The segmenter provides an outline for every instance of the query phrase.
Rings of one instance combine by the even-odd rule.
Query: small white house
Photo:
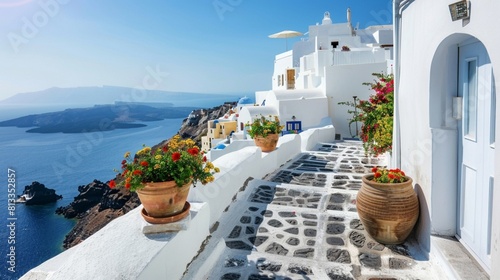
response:
[[[308,37],[294,44],[292,50],[276,55],[271,90],[256,92],[256,104],[268,106],[276,106],[281,119],[285,120],[295,116],[298,121],[302,121],[302,127],[306,128],[329,124],[333,124],[340,137],[352,137],[355,130],[349,128],[348,123],[352,116],[348,112],[351,108],[344,105],[338,105],[339,102],[352,101],[354,96],[360,99],[368,99],[369,95],[373,93],[364,83],[373,81],[372,73],[392,72],[392,26],[383,25],[377,26],[371,26],[365,29],[354,28],[351,23],[350,9],[347,13],[347,22],[341,23],[333,23],[329,13],[325,13],[321,24],[309,26]]]
[[[495,31],[500,25],[500,1],[459,1],[455,0],[439,1],[430,0],[408,1],[394,0],[395,55],[396,119],[394,143],[394,164],[399,165],[412,176],[419,195],[422,212],[418,228],[419,243],[432,252],[430,234],[456,236],[489,274],[492,279],[500,279],[500,182],[494,178],[500,178],[500,151],[496,149],[496,131],[500,131],[498,118],[500,114],[495,84],[500,70],[500,33]]]

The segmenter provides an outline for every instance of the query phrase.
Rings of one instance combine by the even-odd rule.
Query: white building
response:
[[[456,236],[490,275],[491,279],[500,279],[500,182],[494,178],[500,178],[500,151],[495,149],[496,131],[500,131],[497,119],[499,107],[495,85],[500,67],[500,33],[494,31],[500,24],[500,1],[460,1],[464,6],[457,14],[469,12],[469,18],[453,20],[450,11],[457,12],[456,6],[448,6],[458,0],[438,1],[429,0],[409,1],[394,0],[394,24],[396,44],[395,52],[396,60],[396,123],[393,164],[399,165],[413,177],[420,200],[422,212],[417,230],[420,244],[432,252],[431,234]]]
[[[387,73],[392,71],[392,26],[372,26],[361,30],[353,27],[350,18],[350,10],[347,10],[347,22],[333,24],[329,12],[326,12],[321,24],[309,26],[308,37],[299,42],[295,43],[292,50],[276,55],[272,80],[272,90],[256,92],[256,104],[276,107],[283,124],[294,116],[297,121],[301,121],[304,129],[321,126],[333,123],[338,136],[347,137],[353,136],[355,130],[349,131],[348,120],[353,117],[346,112],[351,109],[344,105],[338,105],[339,102],[353,101],[353,96],[366,100],[372,92],[364,83],[373,81],[372,73]],[[245,119],[240,121],[245,123],[252,120]]]

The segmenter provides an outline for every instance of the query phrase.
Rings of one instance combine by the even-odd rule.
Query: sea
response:
[[[137,151],[144,145],[154,145],[176,134],[179,129],[183,119],[167,119],[153,122],[144,122],[147,126],[138,128],[70,134],[58,133],[42,134],[25,132],[29,128],[0,127],[0,254],[2,261],[0,268],[0,279],[17,279],[33,268],[63,251],[62,243],[66,235],[76,223],[76,220],[67,219],[54,213],[57,207],[69,205],[78,194],[78,186],[90,183],[95,179],[106,182],[116,175],[114,169],[119,169],[124,153]],[[9,193],[22,194],[24,187],[35,181],[40,182],[64,197],[55,203],[41,206],[27,206],[23,204],[9,204]],[[0,106],[0,121],[31,114],[57,111],[65,108],[55,107],[11,107]],[[219,98],[204,100],[201,105],[191,100],[176,104],[178,106],[200,106],[200,108],[208,108],[220,105],[227,101],[238,101],[233,98]]]

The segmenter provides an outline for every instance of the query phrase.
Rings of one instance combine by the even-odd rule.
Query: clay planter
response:
[[[270,152],[276,149],[277,144],[279,139],[279,134],[268,134],[267,137],[255,136],[254,139],[255,145],[261,148],[262,152]]]
[[[143,217],[150,223],[165,223],[177,221],[185,217],[189,212],[189,204],[186,200],[191,186],[191,182],[181,187],[177,186],[174,181],[166,181],[168,182],[146,183],[144,187],[136,191],[145,210],[142,213]]]
[[[408,177],[408,181],[401,183],[379,183],[371,181],[373,174],[369,174],[362,177],[362,186],[357,195],[356,205],[360,219],[366,230],[371,237],[380,243],[385,244],[400,244],[404,242],[411,232],[419,216],[419,205],[418,198],[412,186],[412,179]]]

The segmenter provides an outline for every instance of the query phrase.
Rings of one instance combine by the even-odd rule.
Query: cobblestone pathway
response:
[[[331,144],[322,144],[314,151],[304,153],[264,178],[251,180],[238,195],[235,201],[224,214],[206,249],[219,252],[206,257],[213,264],[209,279],[222,279],[226,280],[247,279],[328,279],[336,280],[351,279],[436,279],[434,269],[429,262],[424,260],[412,238],[402,245],[385,246],[376,242],[368,236],[358,218],[355,204],[356,194],[360,187],[362,174],[369,173],[373,166],[385,165],[385,158],[366,158],[361,145],[357,142],[339,142]],[[192,279],[192,274],[188,273],[184,279]]]

